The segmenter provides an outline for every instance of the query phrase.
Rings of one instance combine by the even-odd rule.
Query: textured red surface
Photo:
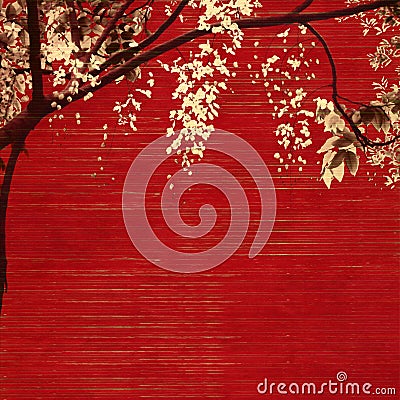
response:
[[[66,118],[49,129],[47,121],[40,125],[28,142],[30,157],[20,159],[13,185],[8,219],[9,291],[5,296],[4,315],[1,320],[1,399],[56,399],[60,398],[149,399],[258,399],[256,386],[265,377],[274,382],[321,382],[335,378],[338,371],[345,371],[352,382],[370,382],[376,387],[395,387],[399,393],[399,327],[398,190],[380,189],[383,181],[369,182],[364,170],[354,179],[347,174],[343,182],[328,190],[316,179],[319,167],[314,153],[325,137],[320,127],[314,129],[316,142],[306,155],[312,160],[301,175],[294,169],[279,175],[273,154],[279,150],[262,88],[251,85],[251,79],[243,73],[234,85],[235,94],[224,94],[218,127],[240,135],[257,149],[271,170],[277,190],[277,217],[274,230],[261,255],[252,260],[246,257],[256,226],[253,222],[245,242],[236,254],[222,265],[206,273],[191,275],[175,274],[156,268],[141,257],[130,242],[122,220],[121,195],[125,174],[137,153],[166,129],[172,79],[157,79],[153,100],[147,102],[138,123],[139,132],[128,137],[118,134],[112,136],[106,149],[101,149],[102,126],[106,121],[113,130],[112,108],[116,89],[104,90],[91,103],[75,105],[64,112]],[[365,58],[372,42],[361,41],[360,26],[330,23],[316,24],[326,36],[337,60],[342,94],[361,101],[372,97],[371,82],[380,78],[372,73]],[[227,202],[208,188],[193,189],[183,208],[190,222],[196,222],[195,209],[213,194],[222,216],[210,239],[216,240],[226,231]],[[230,163],[238,177],[245,181],[255,221],[257,217],[257,195],[236,164]],[[154,197],[149,195],[151,221],[159,228],[164,226]],[[266,45],[273,31],[250,32],[248,36]],[[154,193],[165,183],[167,167],[154,178]],[[251,39],[240,60],[245,71],[252,45]],[[329,83],[330,78],[323,66],[318,84]],[[82,114],[82,124],[77,126],[73,118],[78,109]],[[327,2],[319,1],[316,5],[326,9]],[[182,246],[198,246],[189,242],[178,242]],[[339,396],[320,395],[315,397],[327,399]],[[230,161],[219,160],[229,169]],[[175,239],[166,233],[166,241]],[[332,6],[343,2],[328,2]]]

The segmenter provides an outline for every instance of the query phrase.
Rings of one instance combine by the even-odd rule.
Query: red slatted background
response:
[[[376,387],[396,387],[399,393],[399,325],[398,190],[381,189],[382,181],[369,182],[364,165],[356,179],[346,174],[345,180],[328,191],[318,179],[319,168],[315,152],[327,136],[320,127],[313,127],[314,145],[305,152],[310,161],[301,174],[294,168],[278,174],[274,152],[280,151],[273,133],[276,122],[272,121],[262,86],[253,86],[247,72],[247,64],[254,53],[253,41],[258,39],[265,48],[276,30],[249,31],[246,47],[241,54],[238,78],[233,84],[234,93],[223,94],[221,117],[214,125],[242,136],[258,150],[269,167],[277,189],[277,217],[273,232],[261,255],[250,261],[246,256],[257,225],[253,222],[245,242],[233,257],[217,268],[201,274],[184,275],[167,272],[148,263],[133,247],[125,230],[121,209],[121,193],[126,172],[138,152],[166,130],[171,105],[170,95],[174,82],[153,64],[143,69],[157,74],[153,100],[147,101],[138,122],[138,133],[125,137],[115,127],[115,119],[111,111],[117,90],[122,94],[127,90],[125,84],[101,91],[93,101],[72,106],[64,112],[65,118],[49,127],[46,121],[28,139],[29,158],[23,156],[18,165],[11,195],[8,220],[9,288],[1,321],[1,399],[8,399],[254,399],[263,397],[256,392],[257,384],[266,377],[275,382],[322,382],[335,377],[338,371],[345,371],[353,382],[371,382]],[[380,74],[374,75],[365,58],[379,38],[363,40],[359,25],[328,22],[315,25],[326,37],[337,62],[342,94],[355,100],[372,99],[371,83],[380,79]],[[220,212],[220,225],[212,232],[211,243],[226,232],[227,202],[215,191],[204,186],[193,190],[183,208],[189,222],[197,222],[196,208],[212,195]],[[215,159],[210,152],[209,159],[219,161],[228,169],[230,164],[247,187],[253,218],[257,218],[257,194],[234,162]],[[156,199],[150,195],[150,218],[157,227],[163,227]],[[153,194],[161,189],[171,164],[158,172],[153,182]],[[330,83],[329,69],[323,66],[319,72],[318,86]],[[334,8],[344,2],[316,1],[315,10]],[[294,3],[264,2],[272,10],[293,8]],[[105,121],[109,126],[110,139],[105,149],[100,148]],[[77,127],[74,116],[77,110],[82,114],[82,124]],[[208,243],[178,242],[196,248]],[[340,396],[319,395],[326,400]],[[329,88],[317,94],[329,96]],[[327,62],[321,52],[322,65]]]

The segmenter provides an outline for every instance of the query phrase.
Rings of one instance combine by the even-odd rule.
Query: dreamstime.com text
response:
[[[297,383],[269,382],[267,378],[266,378],[257,385],[257,392],[261,395],[268,395],[277,394],[286,395],[291,394],[314,395],[330,394],[351,395],[373,395],[392,396],[396,395],[396,388],[392,387],[381,388],[375,387],[370,382],[361,383],[347,382],[348,377],[345,372],[342,371],[337,373],[336,380],[329,380],[320,384],[306,382],[301,384]]]

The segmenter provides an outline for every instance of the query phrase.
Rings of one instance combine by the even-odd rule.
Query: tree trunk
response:
[[[6,169],[0,193],[0,317],[1,315],[2,305],[4,292],[7,292],[7,264],[6,241],[6,218],[9,194],[13,175],[14,173],[16,164],[20,153],[22,149],[21,144],[18,143],[13,145]]]
[[[9,194],[13,176],[18,158],[25,145],[25,141],[30,132],[34,130],[37,124],[47,115],[54,111],[50,100],[45,98],[40,98],[35,101],[31,101],[25,110],[23,111],[10,122],[0,129],[0,150],[10,145],[12,150],[8,160],[2,185],[0,191],[0,317],[2,308],[4,292],[7,292],[7,264],[6,241],[6,218]]]

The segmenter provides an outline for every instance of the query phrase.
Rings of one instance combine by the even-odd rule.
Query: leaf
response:
[[[79,27],[79,32],[81,37],[87,35],[88,35],[92,32],[91,31],[90,27],[82,26],[83,27]]]
[[[345,168],[344,167],[344,163],[342,162],[339,166],[331,170],[334,177],[340,182],[342,182],[344,176],[344,172]]]
[[[333,137],[328,138],[325,143],[317,152],[319,154],[327,151],[333,148],[334,148],[333,142],[334,143],[338,138],[337,136],[333,136]]]
[[[360,111],[356,111],[352,116],[352,121],[356,124],[358,124],[361,120],[361,115]]]
[[[1,32],[0,35],[0,48],[5,48],[10,42],[10,40],[5,33]]]
[[[131,82],[134,82],[137,78],[140,72],[135,69],[134,70],[128,71],[125,75],[126,79]]]
[[[97,35],[101,35],[104,29],[102,26],[96,24],[92,29],[93,33]]]
[[[375,116],[373,120],[372,119],[372,123],[376,130],[379,131],[381,130],[383,122],[386,117],[383,111],[379,109],[376,109],[375,112]]]
[[[365,125],[369,125],[373,120],[375,116],[374,109],[370,107],[364,107],[360,109],[361,122],[362,121]]]
[[[357,141],[358,141],[358,140],[354,132],[346,131],[343,132],[343,137],[348,140],[352,142],[353,143]]]
[[[15,8],[12,4],[8,4],[6,8],[6,18],[9,20],[11,20],[15,18],[16,16],[16,12]]]
[[[353,176],[355,176],[358,170],[359,164],[359,160],[356,154],[352,152],[346,152],[345,159],[346,164],[350,172]]]
[[[80,17],[80,19],[79,17],[77,21],[79,26],[80,27],[90,27],[91,23],[90,19],[86,17]]]
[[[96,7],[93,12],[96,15],[102,10],[105,8],[108,8],[110,4],[109,5],[109,1],[96,1],[92,4],[95,5],[96,5]]]
[[[344,150],[340,150],[333,158],[329,164],[327,168],[329,169],[333,169],[339,166],[344,160],[347,152]]]
[[[127,31],[123,31],[121,34],[121,36],[122,40],[127,41],[131,40],[133,35],[132,34],[131,32]]]
[[[117,42],[118,40],[118,34],[115,30],[111,32],[109,37],[110,37],[111,42]]]
[[[331,131],[336,133],[338,129],[340,131],[345,128],[345,122],[341,118],[335,111],[331,111],[325,118],[324,122],[325,126],[324,131]]]
[[[323,173],[327,164],[330,162],[336,153],[335,151],[329,150],[330,151],[326,152],[323,158],[322,165],[322,169],[321,173]]]
[[[322,177],[322,179],[329,190],[331,186],[331,184],[334,178],[333,177],[331,170],[326,169],[323,174]]]
[[[18,98],[15,98],[12,103],[12,104],[15,109],[17,113],[20,113],[22,109],[21,104]]]
[[[82,50],[86,50],[90,49],[91,43],[91,37],[89,36],[84,36],[82,40],[81,41],[81,46]]]
[[[67,23],[69,20],[68,14],[65,11],[64,13],[60,15],[58,21],[59,19],[59,23],[63,25],[67,24]]]
[[[385,116],[383,121],[382,124],[382,128],[383,132],[387,135],[390,131],[391,125],[391,121],[386,117],[388,116]]]
[[[24,47],[29,45],[29,36],[25,30],[21,30],[19,33],[19,37]]]
[[[114,53],[120,49],[120,44],[116,42],[112,43],[106,47],[106,51],[109,55],[110,54]]]
[[[18,1],[14,2],[12,4],[13,8],[14,6],[15,14],[17,14],[17,15],[21,13],[22,9],[21,3],[20,5]]]
[[[25,94],[26,85],[25,84],[25,80],[23,76],[24,75],[18,75],[16,79],[15,80],[14,86],[21,94]]]
[[[349,146],[352,145],[353,142],[348,140],[345,138],[340,138],[338,139],[332,143],[334,147],[340,148],[344,148]]]

